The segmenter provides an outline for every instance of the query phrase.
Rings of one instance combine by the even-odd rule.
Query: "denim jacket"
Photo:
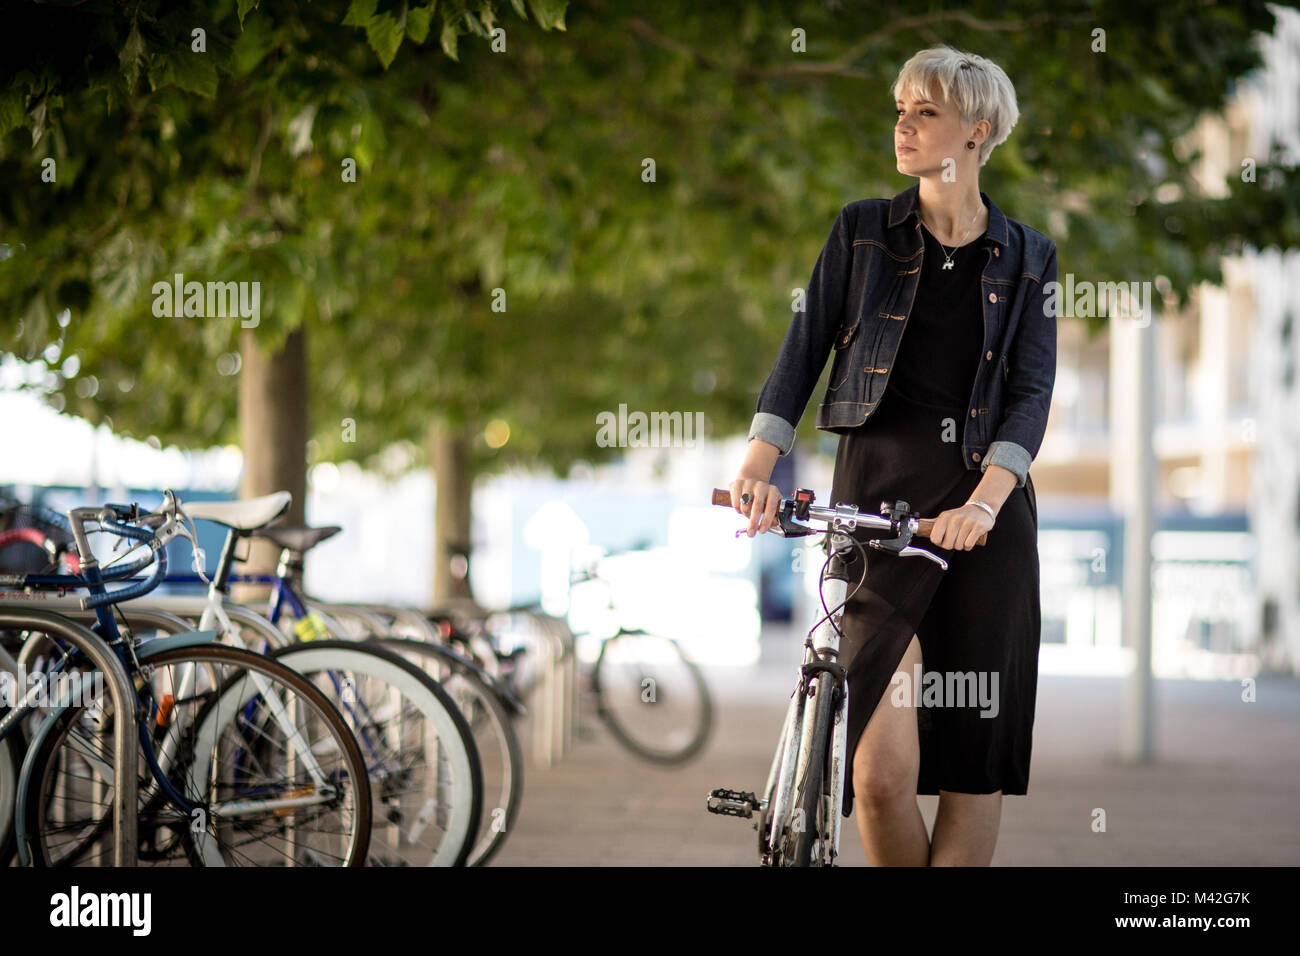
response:
[[[795,313],[773,368],[760,393],[749,436],[771,442],[784,456],[792,449],[797,425],[830,353],[834,357],[828,389],[817,410],[816,427],[839,435],[869,419],[885,391],[919,282],[924,245],[917,208],[919,183],[888,199],[866,199],[844,205],[817,260],[805,295],[804,310]],[[984,321],[984,343],[962,433],[962,456],[968,471],[1000,465],[1016,475],[1018,488],[1025,485],[1030,464],[1038,453],[1047,423],[1056,370],[1057,264],[1055,243],[1036,230],[1007,218],[983,192],[979,193],[989,212],[987,235],[978,241],[988,252],[980,289]]]

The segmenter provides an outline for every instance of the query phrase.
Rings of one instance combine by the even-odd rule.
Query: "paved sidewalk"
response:
[[[995,865],[1191,865],[1300,865],[1300,682],[1278,678],[1259,680],[1256,703],[1242,703],[1236,682],[1161,681],[1157,683],[1157,762],[1146,766],[1126,765],[1117,755],[1125,685],[1116,678],[1041,676],[1029,794],[1005,798]],[[665,769],[647,764],[622,749],[591,712],[583,715],[584,736],[555,768],[529,767],[522,811],[496,865],[645,865],[654,866],[755,865],[757,836],[750,821],[707,814],[705,794],[716,785],[758,791],[766,775],[792,684],[798,644],[787,638],[765,640],[765,655],[787,658],[747,669],[708,669],[716,707],[715,733],[703,754],[685,768]],[[842,865],[866,865],[853,817],[843,821]],[[932,826],[938,797],[918,797],[927,826]],[[1107,833],[1092,832],[1093,808],[1106,810]]]

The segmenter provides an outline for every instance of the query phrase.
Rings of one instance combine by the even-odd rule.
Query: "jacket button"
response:
[[[974,418],[977,416],[977,412],[975,409],[971,409],[971,417]]]
[[[996,302],[997,298],[996,294],[990,291],[988,298],[990,302]]]
[[[976,462],[980,460],[980,453],[972,453],[972,460]]]
[[[849,340],[851,336],[851,335],[847,334],[842,338],[842,343],[846,344]]]
[[[1000,254],[1000,250],[999,248],[995,246],[993,250],[993,253],[995,257],[999,256]]]

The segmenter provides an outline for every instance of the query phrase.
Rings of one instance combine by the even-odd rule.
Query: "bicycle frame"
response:
[[[849,583],[841,559],[853,549],[847,535],[837,532],[830,534],[830,552],[826,562],[832,567],[821,590],[825,604],[834,613],[823,615],[806,642],[798,683],[791,697],[777,747],[763,791],[761,810],[771,809],[771,823],[763,844],[764,863],[774,860],[786,831],[793,825],[795,785],[805,774],[814,746],[829,746],[829,767],[830,793],[821,797],[830,801],[827,811],[829,859],[824,861],[830,866],[838,856],[847,761],[848,681],[838,661],[841,620]],[[834,693],[831,741],[814,741],[816,702],[824,687]],[[814,821],[799,821],[802,826],[812,826]]]

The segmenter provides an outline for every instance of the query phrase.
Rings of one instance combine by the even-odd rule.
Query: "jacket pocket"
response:
[[[834,360],[830,379],[829,390],[835,390],[842,386],[852,371],[851,353],[848,348],[857,336],[860,325],[860,321],[851,325],[847,325],[837,330],[835,340],[833,344],[834,352]]]

